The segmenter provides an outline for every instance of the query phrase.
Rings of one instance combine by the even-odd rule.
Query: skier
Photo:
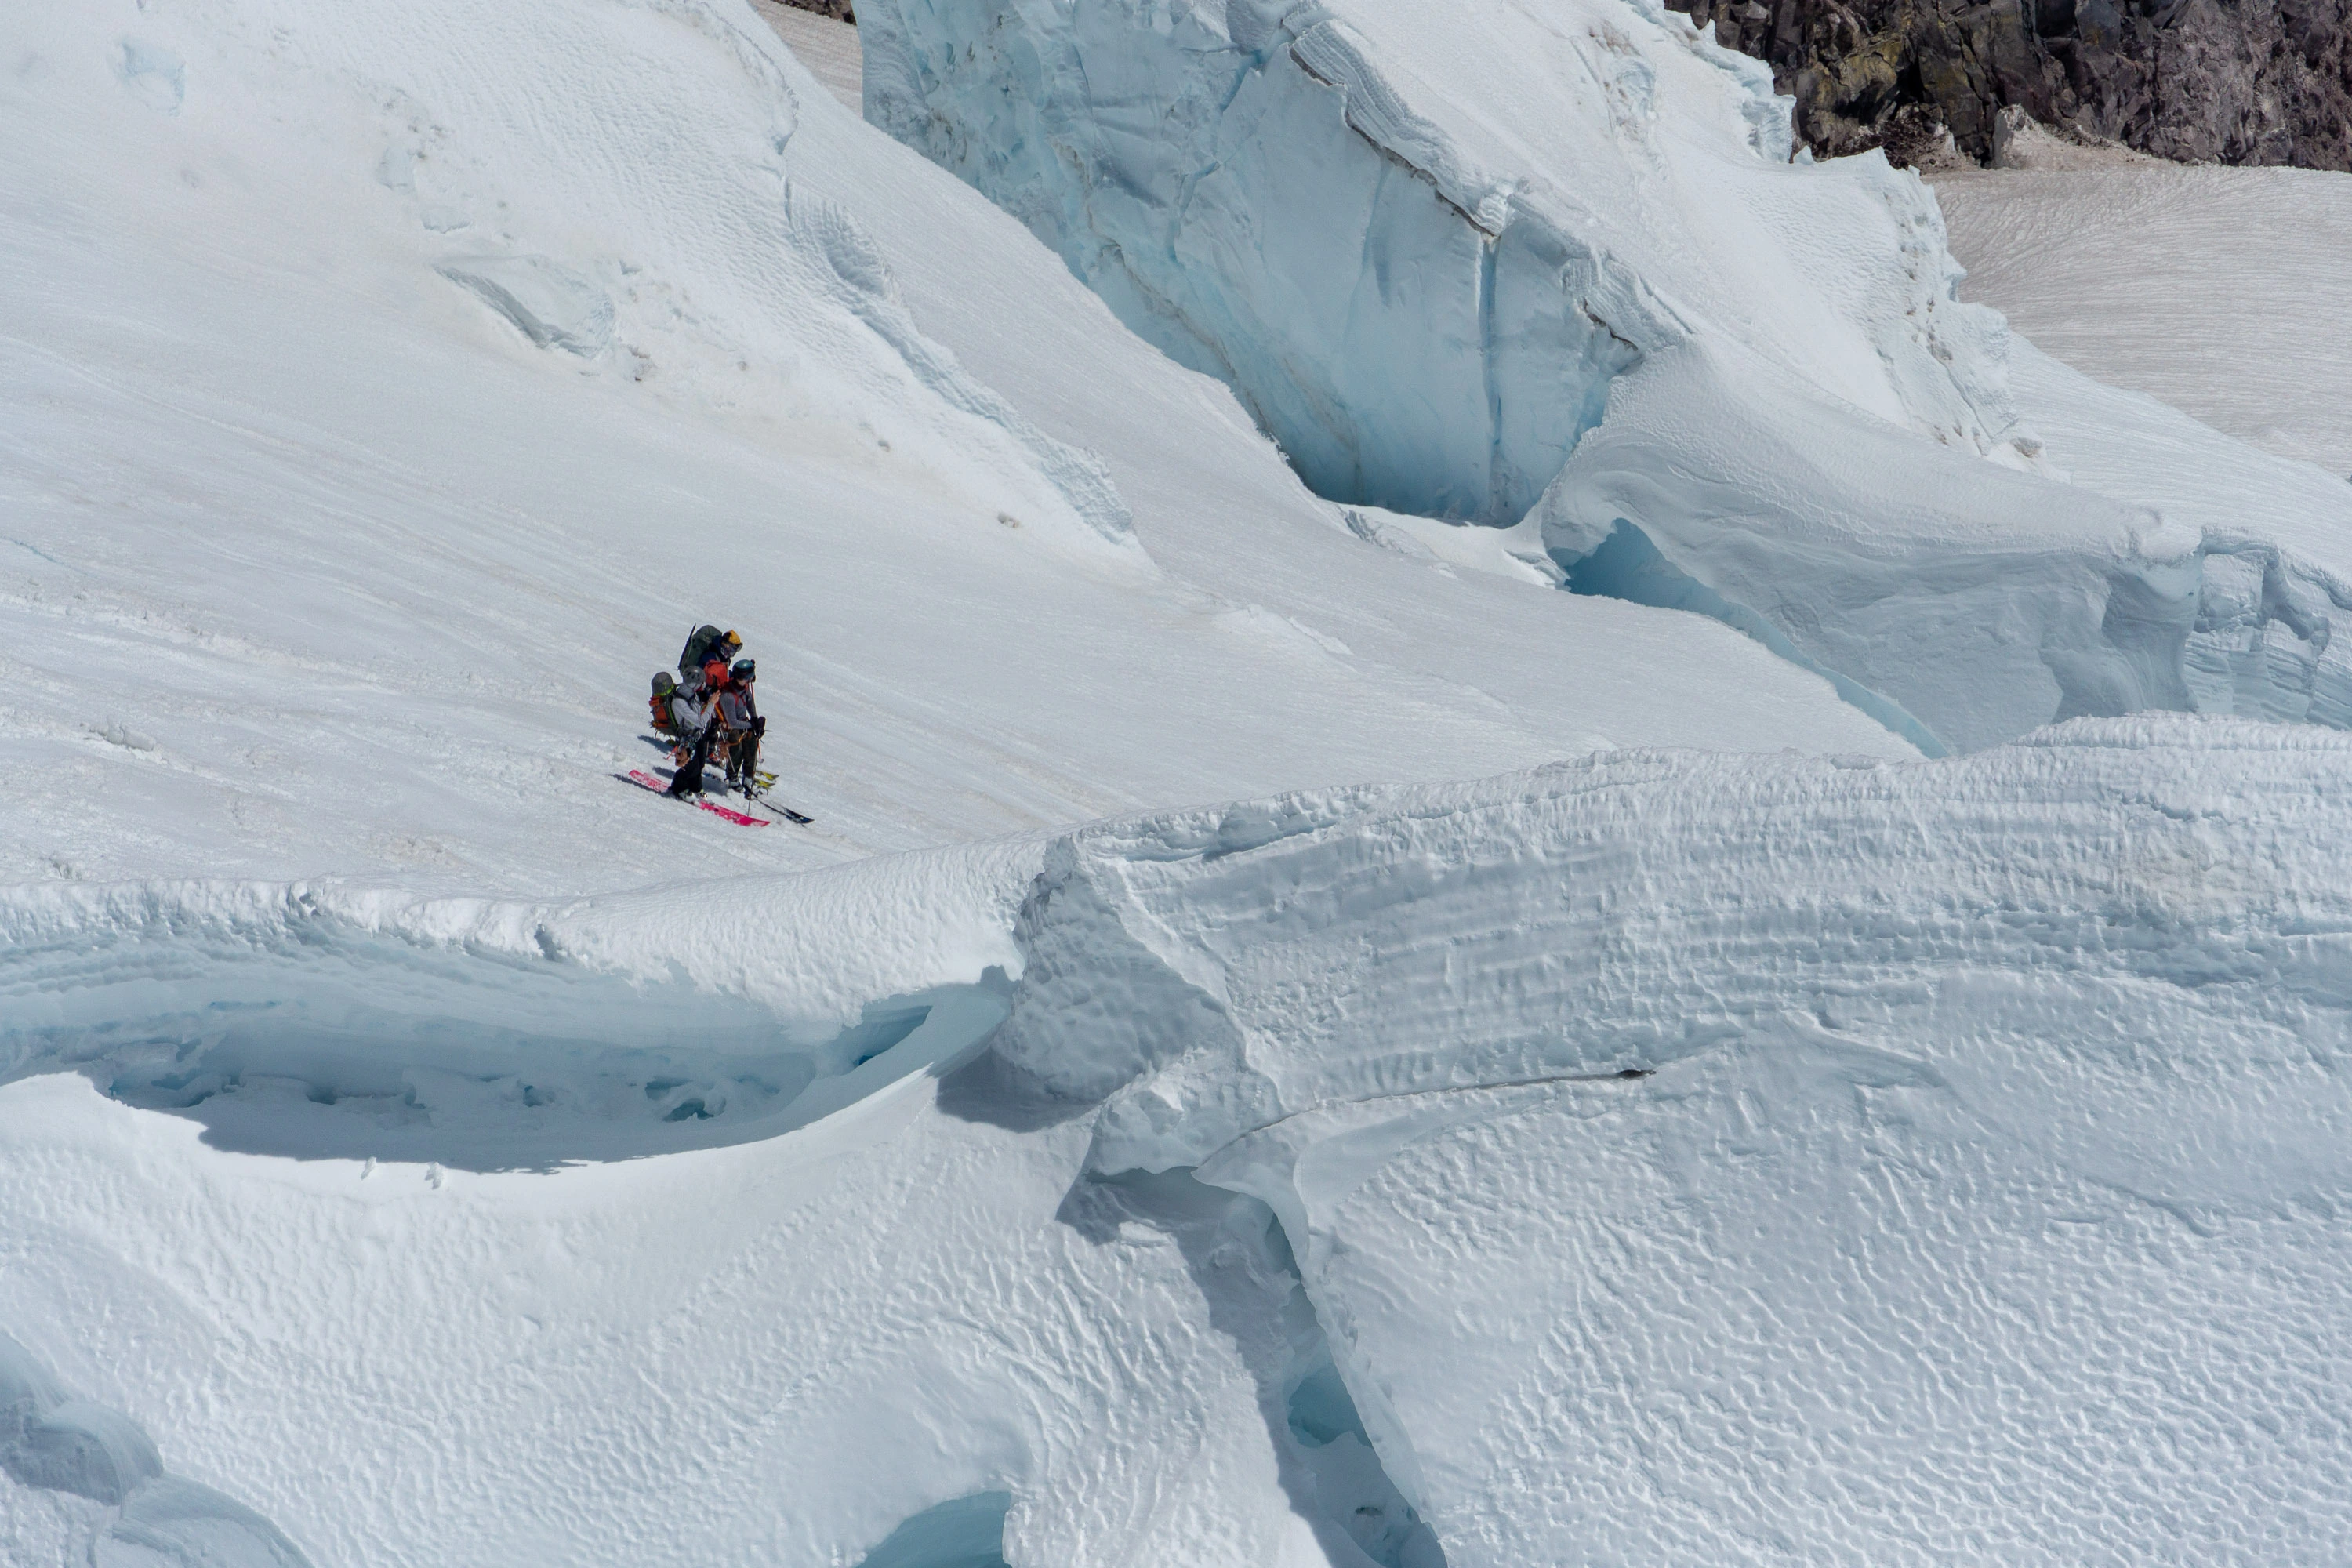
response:
[[[690,687],[680,686],[671,699],[672,721],[679,739],[678,765],[667,794],[680,798],[703,793],[703,772],[714,744],[720,739],[719,710],[721,690],[726,679],[726,666],[715,659],[706,663],[700,682]]]
[[[756,674],[755,660],[744,659],[736,662],[729,673],[729,682],[719,694],[719,721],[725,732],[728,748],[727,785],[730,790],[740,786],[746,795],[756,793],[759,750],[765,732],[764,719],[758,713],[753,688]]]
[[[720,659],[722,668],[740,655],[743,641],[737,632],[730,629],[723,632],[716,626],[703,625],[691,634],[681,652],[677,668],[682,676],[690,676],[712,658]]]

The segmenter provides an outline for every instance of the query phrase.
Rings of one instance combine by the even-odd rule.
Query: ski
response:
[[[761,819],[709,801],[698,799],[691,803],[702,809],[740,826],[764,826],[769,824]],[[625,775],[628,780],[654,793],[667,795],[669,788],[658,779],[639,770],[632,770]]]
[[[746,792],[747,797],[761,805],[763,808],[778,814],[784,819],[802,826],[813,825],[813,818],[796,810],[768,800],[765,794],[776,784],[778,775],[771,772],[759,772],[753,775],[753,787]]]
[[[813,825],[814,818],[791,808],[766,800],[762,795],[754,793],[749,797],[764,809],[776,813],[784,819],[798,825],[806,826]]]

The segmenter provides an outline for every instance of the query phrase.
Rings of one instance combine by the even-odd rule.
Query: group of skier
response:
[[[684,798],[705,793],[705,769],[715,761],[725,769],[723,789],[754,795],[760,792],[759,752],[766,729],[754,697],[755,660],[740,657],[743,641],[735,631],[707,625],[695,629],[681,652],[676,679],[665,670],[653,676],[650,703],[654,726],[675,742],[676,772],[668,794]]]

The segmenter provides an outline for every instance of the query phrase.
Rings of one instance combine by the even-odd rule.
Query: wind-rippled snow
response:
[[[0,1562],[117,1568],[443,1568],[446,1564],[1525,1568],[1532,1563],[2335,1562],[2347,1556],[2345,1034],[2352,998],[2352,742],[2326,728],[2171,714],[2042,722],[2142,703],[2340,723],[2331,481],[2012,343],[2008,393],[2045,447],[2022,472],[1827,400],[1792,320],[1874,321],[1729,276],[1682,348],[1650,346],[1528,521],[1485,531],[1311,496],[1226,387],[1162,359],[1010,215],[845,110],[736,0],[10,5],[0,32],[0,271],[14,306],[0,396]],[[1943,279],[1933,207],[1905,175],[1762,163],[1776,110],[1756,77],[1649,7],[1583,1],[1611,150],[1664,147],[1696,184],[1729,145],[1738,185],[1892,203],[1857,228],[1759,197],[1758,222],[1854,240],[1861,278]],[[751,639],[782,788],[817,825],[740,829],[634,789],[645,676],[708,617]],[[1410,73],[1395,49],[1419,12],[1358,7],[1303,58],[1433,177],[1573,160],[1466,113],[1470,31]],[[1507,61],[1517,90],[1587,46]]]
[[[1010,1022],[978,1062],[892,1078],[800,1133],[535,1175],[366,1161],[367,1105],[316,1108],[352,1141],[293,1162],[209,1152],[203,1107],[140,1112],[53,1074],[13,1085],[0,1157],[18,1209],[11,1311],[63,1381],[136,1416],[174,1466],[260,1510],[320,1559],[430,1563],[467,1543],[647,1563],[857,1554],[935,1503],[1003,1489],[1007,1561],[1136,1561],[1181,1542],[1234,1561],[1352,1562],[1315,1522],[1329,1425],[1302,1390],[1328,1353],[1389,1485],[1456,1566],[1576,1556],[1595,1537],[1630,1560],[1935,1562],[1985,1539],[2024,1560],[2251,1551],[2248,1498],[2279,1500],[2259,1544],[2313,1560],[2344,1541],[2340,1207],[2351,913],[2339,861],[2352,748],[2329,733],[2177,719],[2079,724],[1967,760],[1929,764],[1633,752],[1471,784],[1339,790],[1109,824],[987,859],[951,850],[739,889],[756,920],[713,970],[696,906],[677,897],[488,910],[319,908],[308,947],[365,921],[430,963],[493,963],[541,987],[674,966],[787,1032],[845,969],[857,990],[910,994],[997,963],[1016,973]],[[251,907],[158,888],[152,963],[194,965]],[[428,1038],[380,1034],[379,1061],[431,1086],[447,1064]],[[1118,1175],[1192,1166],[1250,1208]],[[363,1467],[378,1484],[321,1489],[319,1466]],[[147,1033],[216,1029],[165,1005]],[[653,1505],[685,1489],[698,1500],[685,1523]]]
[[[2000,171],[1939,176],[1935,185],[1957,256],[1969,270],[1962,296],[1995,306],[2042,349],[2096,380],[2155,396],[2219,430],[2273,454],[2315,464],[2352,481],[2352,361],[2333,333],[2309,330],[2312,321],[2341,321],[2352,309],[2352,175],[2322,171],[2181,166],[2139,162],[2084,170]]]

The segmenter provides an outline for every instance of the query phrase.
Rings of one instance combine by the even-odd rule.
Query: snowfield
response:
[[[226,5],[170,14],[23,11],[30,64],[9,79],[12,338],[5,705],[0,772],[24,806],[0,832],[8,879],[180,874],[392,876],[403,884],[567,892],[954,842],[1160,805],[1355,779],[1461,776],[1613,743],[1910,749],[1741,636],[1369,550],[1295,479],[1223,393],[1138,344],[1001,213],[851,119],[748,13],[593,8],[481,19],[464,7],[337,13]],[[750,637],[813,840],[721,841],[634,798],[612,775],[656,758],[636,738],[648,677],[712,616]],[[121,33],[184,59],[185,99],[163,114],[118,79]],[[587,355],[518,323],[609,312],[606,346]]]
[[[2352,922],[2341,858],[2352,743],[2323,732],[2173,720],[2084,722],[1964,761],[1924,764],[1629,752],[1471,784],[1328,791],[1108,825],[1007,850],[939,851],[730,889],[746,916],[712,953],[703,899],[654,893],[563,906],[458,906],[153,889],[73,921],[98,952],[11,932],[20,1073],[1,1101],[13,1331],[85,1404],[130,1415],[181,1473],[256,1509],[318,1561],[849,1562],[932,1505],[1003,1492],[1005,1560],[1287,1562],[1444,1561],[2323,1561],[2345,1542],[2345,1068]],[[930,1011],[862,1067],[808,1024],[877,992]],[[37,1472],[11,1499],[17,1547],[123,1525]],[[842,1109],[793,1134],[740,1086],[782,1078],[793,1043]],[[698,1063],[610,1004],[614,976],[665,974],[705,999],[634,992],[710,1053]],[[147,1063],[170,1051],[206,1082],[162,1115]],[[452,1060],[455,1021],[486,1035],[470,1064]],[[656,1114],[688,1085],[710,1114]]]
[[[857,41],[733,0],[0,2],[0,1563],[110,1568],[830,1567],[1526,1568],[1532,1563],[2337,1563],[2352,1553],[2352,486],[2045,355],[1958,295],[1935,197],[1875,160],[1794,166],[1767,79],[1646,0],[1281,7],[873,0]],[[645,680],[705,618],[744,632],[795,826],[739,827],[643,793]]]
[[[2308,320],[2339,320],[2352,306],[2352,273],[2342,263],[2352,247],[2352,175],[2315,170],[2183,167],[2142,160],[2113,167],[1938,175],[1935,192],[1951,229],[1954,255],[1969,268],[1963,297],[1993,305],[2042,349],[2102,382],[2148,395],[2252,446],[2352,479],[2352,363],[2327,333],[2307,331]],[[2231,307],[2245,300],[2291,301],[2291,310],[2250,311]]]

